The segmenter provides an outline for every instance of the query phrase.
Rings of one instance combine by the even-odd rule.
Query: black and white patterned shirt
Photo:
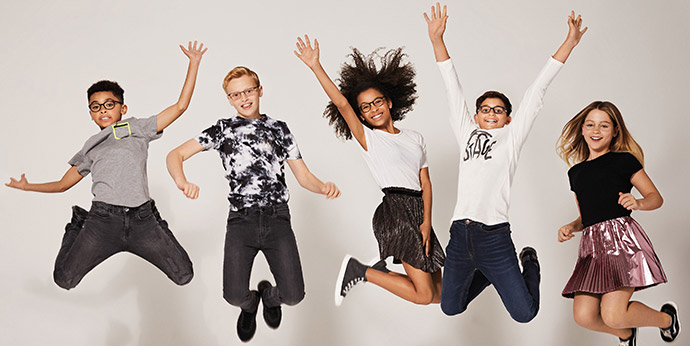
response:
[[[284,163],[286,159],[293,160],[302,159],[296,142],[286,123],[263,115],[258,119],[248,119],[238,116],[220,120],[214,125],[208,128],[195,138],[205,150],[214,149],[219,151],[230,189],[228,197],[231,211],[254,206],[265,206],[288,202],[289,195],[285,180]]]

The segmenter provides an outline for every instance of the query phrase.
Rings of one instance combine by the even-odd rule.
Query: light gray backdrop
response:
[[[289,123],[310,169],[323,179],[337,182],[343,197],[332,202],[302,189],[289,174],[293,223],[301,253],[308,295],[299,306],[283,308],[283,323],[277,331],[269,330],[259,318],[254,345],[547,345],[616,344],[615,338],[581,329],[572,321],[571,302],[559,295],[575,264],[579,237],[565,244],[556,243],[556,229],[578,215],[564,165],[553,149],[563,124],[592,100],[611,100],[620,108],[633,135],[646,151],[646,169],[666,200],[661,210],[634,213],[653,241],[671,282],[633,296],[657,308],[667,299],[676,299],[690,324],[688,285],[688,154],[685,147],[688,124],[689,3],[685,1],[452,1],[446,41],[470,100],[489,88],[503,90],[516,104],[549,55],[554,53],[567,33],[566,18],[572,8],[581,13],[590,28],[551,87],[540,115],[524,148],[513,186],[511,219],[516,247],[531,245],[539,251],[543,274],[541,309],[535,320],[525,325],[511,321],[494,289],[489,287],[462,316],[443,316],[438,306],[414,306],[370,284],[356,287],[338,309],[332,303],[333,284],[342,256],[347,253],[366,259],[376,256],[377,247],[369,221],[381,196],[354,144],[339,142],[321,115],[327,100],[310,71],[292,53],[296,36],[308,33],[321,41],[323,67],[334,77],[351,46],[368,53],[376,48],[404,46],[417,71],[419,99],[413,112],[397,126],[419,130],[426,138],[434,195],[434,227],[445,246],[455,200],[459,152],[448,122],[448,106],[422,15],[432,3],[427,1],[136,1],[3,1],[0,5],[0,96],[2,131],[0,138],[0,176],[6,182],[24,172],[33,183],[59,179],[69,167],[66,162],[97,129],[87,113],[85,89],[99,79],[115,79],[125,87],[130,116],[154,115],[177,100],[188,61],[176,45],[196,38],[210,47],[201,64],[196,91],[188,111],[151,145],[148,164],[150,189],[163,215],[194,261],[196,276],[188,286],[177,287],[153,266],[130,254],[118,254],[94,269],[74,291],[63,291],[52,282],[53,263],[72,205],[90,206],[90,177],[64,194],[47,195],[0,188],[1,233],[0,345],[236,345],[235,323],[239,310],[223,301],[221,287],[227,184],[217,152],[203,153],[185,163],[187,176],[202,187],[199,200],[188,200],[176,188],[165,169],[165,154],[232,111],[220,87],[223,76],[235,65],[246,65],[258,71],[265,89],[261,111]],[[641,345],[662,345],[656,328],[644,328],[639,335]],[[270,276],[264,258],[258,255],[251,284]]]

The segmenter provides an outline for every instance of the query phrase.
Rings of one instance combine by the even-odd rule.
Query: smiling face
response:
[[[127,106],[123,104],[111,91],[103,91],[92,94],[89,98],[89,109],[92,120],[102,129],[111,125],[121,120],[122,116],[127,113]],[[98,108],[101,108],[99,110],[94,112],[93,110]],[[108,108],[112,107],[112,109],[106,109],[106,105]]]
[[[612,142],[617,135],[618,131],[609,115],[605,112],[598,109],[594,109],[587,114],[582,126],[582,134],[588,146],[590,154],[589,158],[590,160],[602,155],[610,151],[611,145]]]
[[[388,99],[378,90],[371,88],[360,93],[357,97],[358,110],[361,118],[363,119],[374,128],[386,128],[392,121],[392,117],[390,111],[393,103]]]
[[[505,111],[506,106],[502,100],[498,98],[486,98],[478,108],[484,108],[488,107],[493,108],[486,113],[480,110],[474,115],[474,119],[481,129],[490,129],[501,128],[510,123],[511,117],[505,112],[498,111],[502,114],[497,114],[496,107],[500,107]]]
[[[226,85],[225,90],[229,102],[237,110],[237,115],[246,118],[260,118],[259,104],[259,100],[263,93],[263,90],[261,86],[257,85],[256,81],[249,75],[244,75],[240,77],[231,79]]]

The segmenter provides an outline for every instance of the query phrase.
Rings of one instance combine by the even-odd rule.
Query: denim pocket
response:
[[[276,205],[274,211],[273,218],[280,220],[287,221],[289,222],[291,219],[289,208],[287,204],[278,204],[280,205]]]
[[[507,222],[503,222],[505,223],[501,223],[487,226],[488,225],[483,225],[481,229],[483,233],[498,233],[507,231],[510,232],[510,224]]]
[[[237,222],[243,219],[244,218],[244,214],[240,212],[234,211],[230,211],[228,215],[227,222],[228,223]]]
[[[139,209],[137,213],[137,218],[140,220],[146,220],[152,217],[153,215],[152,209],[149,207],[143,207]]]
[[[90,209],[89,215],[98,217],[103,219],[108,218],[112,215],[111,214],[108,210],[102,208],[96,207],[94,207]]]
[[[290,216],[289,212],[286,212],[282,213],[276,213],[274,216],[276,219],[285,221],[289,221],[291,220],[291,216]]]

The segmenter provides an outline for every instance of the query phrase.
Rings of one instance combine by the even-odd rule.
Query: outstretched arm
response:
[[[422,237],[423,245],[425,248],[425,253],[427,257],[429,256],[430,246],[429,240],[432,226],[431,216],[432,200],[432,190],[428,167],[425,167],[420,170],[420,181],[422,190],[423,210],[423,223],[419,227]]]
[[[338,109],[340,113],[344,118],[353,136],[366,151],[367,149],[363,126],[358,117],[355,111],[350,105],[347,99],[341,93],[337,87],[329,77],[321,65],[319,59],[319,46],[318,42],[315,38],[313,48],[309,38],[306,34],[303,41],[299,36],[296,45],[298,50],[294,51],[295,55],[307,65],[311,69],[314,74],[329,98]]]
[[[334,183],[330,182],[324,183],[311,173],[302,159],[298,159],[294,160],[287,160],[288,164],[296,179],[302,187],[312,192],[325,195],[327,199],[333,199],[340,196],[340,191]]]
[[[194,139],[191,139],[171,151],[166,158],[166,164],[170,175],[174,180],[176,185],[183,193],[187,198],[196,199],[199,194],[199,187],[196,185],[187,181],[186,177],[183,170],[183,162],[204,149],[199,142]]]
[[[582,25],[582,19],[580,14],[576,18],[574,11],[572,11],[568,19],[569,32],[563,44],[561,45],[553,56],[554,59],[564,64],[570,54],[587,30],[589,28],[585,27],[582,31],[580,29]]]
[[[467,129],[472,127],[475,123],[470,111],[468,109],[463,89],[452,61],[450,59],[443,37],[446,27],[448,17],[447,12],[447,8],[444,4],[442,11],[440,3],[436,3],[436,5],[431,7],[431,17],[425,12],[424,17],[428,25],[428,31],[437,63],[446,89],[447,98],[449,102],[451,127],[455,134],[460,146],[464,148],[464,137]]]
[[[49,193],[63,192],[69,189],[79,182],[83,177],[78,171],[77,166],[72,166],[59,181],[44,183],[29,183],[23,173],[19,180],[10,177],[10,182],[5,184],[6,186],[27,191],[31,191]]]
[[[448,16],[447,15],[447,8],[445,4],[441,13],[440,4],[437,2],[435,6],[432,5],[430,13],[431,13],[431,18],[424,12],[424,17],[428,25],[428,32],[433,48],[435,56],[437,62],[441,62],[450,59],[446,46],[443,39],[443,35],[445,31]]]
[[[663,199],[659,192],[649,177],[643,169],[640,170],[631,176],[631,182],[635,188],[636,188],[644,198],[636,199],[632,194],[619,192],[619,198],[618,203],[628,210],[653,210],[659,208],[663,203]]]
[[[161,132],[180,116],[182,115],[189,105],[195,85],[199,66],[202,56],[207,51],[202,42],[197,48],[197,41],[192,42],[190,41],[187,48],[181,45],[179,46],[183,52],[189,59],[189,64],[185,81],[177,103],[170,106],[157,115],[157,131]]]

